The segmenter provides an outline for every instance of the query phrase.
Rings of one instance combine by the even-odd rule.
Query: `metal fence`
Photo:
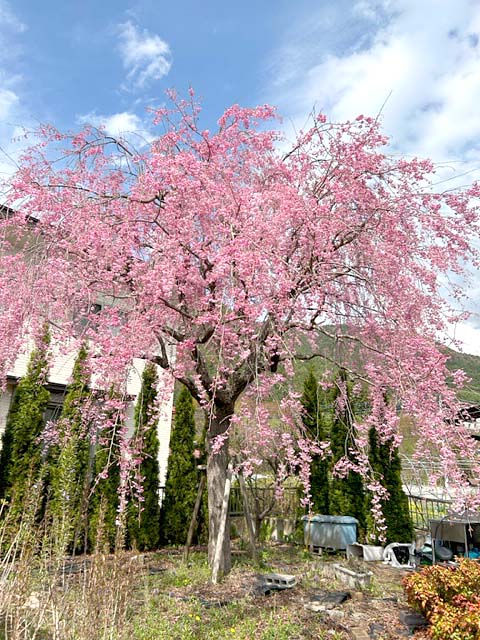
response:
[[[301,503],[302,491],[299,487],[289,487],[284,489],[282,495],[276,497],[274,488],[257,486],[251,484],[247,486],[247,493],[250,510],[253,516],[265,510],[266,515],[273,517],[296,518],[302,509]],[[429,520],[443,518],[451,509],[451,500],[407,494],[411,518],[415,529],[423,531],[429,531]],[[229,507],[231,517],[240,517],[244,515],[243,501],[239,486],[232,486]]]
[[[452,502],[448,500],[436,498],[412,495],[408,495],[410,513],[415,530],[429,531],[429,520],[434,519],[441,519],[446,515],[451,508]]]

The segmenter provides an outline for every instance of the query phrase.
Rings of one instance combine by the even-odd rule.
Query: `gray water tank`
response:
[[[335,550],[346,550],[348,545],[357,542],[358,520],[350,516],[313,515],[315,516],[303,516],[304,528],[304,541],[307,546],[327,548]]]

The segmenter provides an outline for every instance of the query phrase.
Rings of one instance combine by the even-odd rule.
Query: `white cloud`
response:
[[[5,0],[0,0],[0,24],[2,28],[6,28],[13,32],[20,33],[26,31],[26,25],[20,21],[18,17],[15,15],[10,6]]]
[[[152,141],[155,137],[150,127],[150,122],[143,119],[133,112],[127,111],[107,115],[103,115],[92,112],[82,115],[76,117],[77,123],[82,125],[87,124],[103,129],[107,134],[116,138],[125,140],[134,148],[140,149]]]
[[[5,122],[5,119],[10,117],[14,110],[14,107],[19,104],[19,97],[12,91],[8,89],[0,89],[0,120]]]
[[[142,125],[142,121],[135,113],[129,112],[124,112],[108,115],[100,115],[93,112],[78,117],[77,120],[80,124],[90,124],[97,127],[103,127],[107,133],[115,137],[119,137],[127,133],[135,132],[141,129]]]
[[[383,129],[391,138],[394,150],[404,154],[430,157],[441,166],[439,178],[449,180],[448,187],[467,183],[480,174],[480,2],[472,0],[360,0],[355,3],[338,0],[334,3],[323,3],[317,14],[305,16],[284,35],[283,42],[270,61],[269,70],[272,77],[266,98],[280,107],[280,112],[289,117],[297,129],[305,126],[306,117],[313,107],[336,120],[354,119],[360,113],[376,116],[382,110]],[[471,288],[468,308],[474,312],[471,320],[457,325],[455,332],[467,352],[480,353],[480,285]]]
[[[450,337],[456,341],[460,341],[461,345],[461,350],[465,353],[480,356],[480,331],[474,324],[474,320],[471,322],[460,322],[450,328]],[[456,344],[455,346],[452,348],[456,348]]]
[[[431,156],[437,161],[466,159],[466,149],[476,150],[476,139],[480,134],[480,119],[478,108],[480,101],[480,4],[474,0],[458,0],[454,3],[448,0],[387,0],[383,1],[361,0],[347,10],[341,2],[336,16],[329,15],[328,46],[318,47],[314,55],[308,52],[313,36],[302,42],[300,34],[288,37],[274,58],[273,69],[277,62],[276,77],[270,91],[271,99],[301,124],[314,105],[334,119],[350,119],[361,113],[376,116],[383,107],[384,127],[398,149],[404,152]],[[325,42],[325,17],[321,14],[309,18],[316,26],[316,40]],[[342,41],[337,48],[333,39],[335,32]],[[480,155],[475,152],[473,160],[480,160]]]
[[[127,78],[128,84],[139,90],[151,82],[159,80],[169,73],[171,66],[171,53],[169,45],[156,34],[152,34],[145,30],[138,29],[130,20],[118,26],[118,32],[120,37],[119,50],[124,67],[127,71]]]

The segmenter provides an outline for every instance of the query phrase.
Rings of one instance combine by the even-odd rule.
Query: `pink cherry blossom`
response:
[[[213,540],[218,529],[218,496],[225,481],[230,431],[248,424],[253,434],[243,449],[255,455],[256,443],[275,443],[282,455],[278,475],[309,467],[308,445],[301,444],[299,402],[290,385],[295,359],[318,356],[347,369],[355,380],[368,385],[370,411],[358,435],[373,425],[384,439],[401,440],[397,411],[386,412],[382,400],[387,390],[393,407],[409,416],[418,436],[419,454],[428,455],[432,448],[442,455],[444,475],[453,478],[459,488],[469,483],[456,461],[468,458],[479,473],[478,452],[462,426],[453,421],[457,407],[455,388],[448,385],[447,357],[436,345],[450,320],[458,315],[442,297],[444,274],[461,274],[467,262],[479,263],[474,240],[478,235],[480,185],[460,191],[436,192],[433,187],[434,168],[429,161],[388,155],[388,142],[375,119],[363,116],[342,124],[331,123],[321,114],[290,148],[271,124],[276,116],[273,107],[242,108],[235,104],[220,117],[216,131],[201,127],[201,110],[192,93],[184,101],[171,92],[172,104],[152,112],[159,136],[140,149],[88,126],[77,134],[63,134],[50,125],[41,128],[37,144],[25,154],[10,187],[9,209],[0,222],[0,373],[5,375],[26,336],[49,320],[57,339],[89,339],[93,345],[93,368],[105,387],[122,386],[128,365],[135,356],[154,361],[189,388],[205,412],[208,427],[210,528]],[[283,399],[276,408],[283,429],[273,429],[267,398],[274,385],[282,385]],[[357,466],[368,476],[364,455],[359,455]],[[102,301],[100,313],[91,306]],[[308,476],[301,472],[308,492]]]

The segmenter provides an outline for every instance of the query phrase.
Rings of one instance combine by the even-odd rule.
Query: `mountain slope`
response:
[[[470,380],[458,394],[460,400],[473,404],[480,404],[480,357],[474,355],[461,353],[445,347],[441,349],[450,357],[447,363],[448,368],[453,371],[461,368],[467,375]]]

